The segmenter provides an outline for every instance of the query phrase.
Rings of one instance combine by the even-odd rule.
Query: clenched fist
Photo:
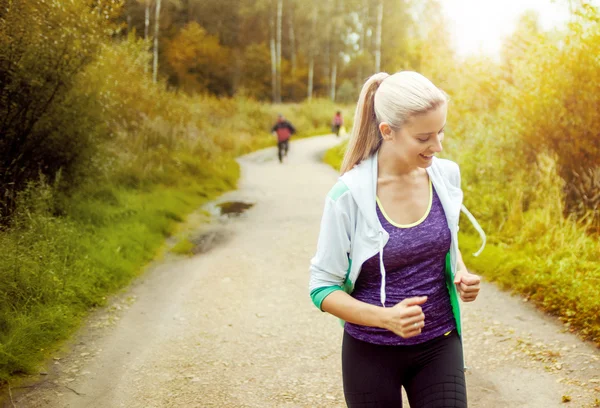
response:
[[[465,270],[459,270],[456,274],[454,279],[454,283],[456,286],[461,298],[465,302],[471,302],[475,300],[478,295],[480,288],[480,282],[481,280],[479,276],[472,274]]]
[[[383,321],[385,329],[389,330],[404,338],[408,338],[416,336],[420,334],[423,327],[425,317],[420,306],[428,300],[426,296],[414,297],[405,299],[391,308],[382,309],[385,314]]]

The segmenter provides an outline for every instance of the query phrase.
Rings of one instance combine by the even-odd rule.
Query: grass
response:
[[[347,140],[327,150],[324,155],[323,160],[326,164],[328,164],[335,169],[339,171],[341,167],[342,162],[344,153],[347,145]]]
[[[186,238],[185,238],[181,240],[170,250],[174,253],[181,255],[188,255],[192,254],[192,251],[195,245]]]
[[[30,373],[54,348],[57,342],[68,337],[91,308],[105,305],[107,295],[125,286],[143,271],[144,265],[156,257],[168,236],[174,232],[177,225],[191,212],[227,189],[234,188],[237,175],[235,170],[226,184],[221,179],[205,180],[204,186],[188,177],[185,189],[157,185],[144,192],[121,189],[72,203],[71,215],[66,217],[54,217],[42,211],[26,213],[27,222],[16,228],[0,235],[3,256],[0,260],[0,306],[0,379],[5,380],[18,373]],[[188,252],[180,243],[174,250],[178,252]]]

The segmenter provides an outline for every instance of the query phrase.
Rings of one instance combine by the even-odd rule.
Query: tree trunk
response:
[[[132,20],[131,13],[131,6],[132,8],[131,2],[127,1],[125,3],[126,14],[127,34],[128,35],[130,34],[131,30],[131,24]]]
[[[383,0],[379,0],[378,9],[377,19],[376,40],[375,63],[375,71],[376,73],[380,72],[381,68],[381,39],[382,31],[383,9],[384,9]]]
[[[277,58],[275,40],[275,25],[274,21],[275,17],[272,15],[270,19],[270,45],[271,63],[272,97],[272,102],[275,103],[277,102]]]
[[[288,21],[289,19],[289,34],[291,58],[291,78],[292,82],[291,95],[292,100],[295,100],[295,87],[294,85],[295,83],[297,63],[296,50],[295,39],[294,24],[294,20],[293,9],[294,8],[290,7],[289,16]]]
[[[341,31],[343,20],[343,9],[344,7],[343,0],[337,0],[337,6],[335,0],[332,0],[333,4],[333,9],[332,7],[333,14],[331,20],[330,20],[333,27],[333,33],[331,57],[331,63],[332,65],[330,83],[330,96],[332,101],[335,102],[336,92],[337,70],[339,55],[340,54],[338,49],[340,36],[341,36]]]
[[[160,16],[161,0],[157,0],[156,3],[155,24],[154,43],[154,49],[153,72],[153,83],[157,83],[158,67],[158,55],[159,41],[158,43],[159,36]]]
[[[334,57],[334,59],[331,76],[331,98],[332,102],[335,102],[336,92],[336,86],[337,66],[337,58]]]
[[[150,18],[150,0],[146,0],[145,11],[145,15],[144,36],[144,40],[147,41],[148,39],[149,34]],[[146,63],[144,69],[144,70],[145,75],[148,71],[148,63]]]
[[[332,46],[334,26],[334,14],[335,0],[330,0],[328,3],[328,8],[326,12],[327,18],[327,31],[326,38],[325,61],[325,77],[328,83],[327,84],[329,88],[329,94],[331,94],[331,76],[332,60],[331,56],[332,52]]]
[[[282,64],[281,65],[282,57],[282,20],[283,4],[283,0],[278,0],[277,5],[277,103],[282,103],[282,76],[281,72]]]
[[[314,72],[314,60],[316,52],[316,33],[317,15],[318,9],[316,4],[313,4],[313,9],[311,29],[311,35],[309,55],[308,79],[308,83],[307,90],[308,94],[307,96],[309,103],[312,99],[313,90]]]
[[[144,39],[147,40],[149,35],[150,17],[150,1],[148,1],[146,2],[145,13],[145,24],[144,35]]]
[[[307,98],[309,102],[312,100],[313,88],[314,65],[314,56],[311,55],[309,63],[308,72],[308,91]]]
[[[366,42],[366,35],[368,23],[369,9],[369,0],[363,0],[362,11],[362,17],[360,34],[359,51],[359,55],[363,56],[366,55],[366,48],[365,50]],[[363,64],[361,60],[357,73],[357,86],[361,87],[364,80]]]

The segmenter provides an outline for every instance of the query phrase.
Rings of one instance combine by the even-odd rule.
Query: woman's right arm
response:
[[[322,310],[331,314],[347,322],[364,326],[377,327],[383,328],[391,331],[404,338],[409,338],[420,334],[424,324],[424,315],[420,306],[427,300],[427,296],[409,298],[405,299],[401,302],[390,308],[386,308],[366,303],[358,300],[340,290],[331,293],[322,301],[321,306]]]
[[[377,327],[385,327],[385,309],[380,306],[373,305],[357,300],[342,290],[338,290],[329,294],[323,301],[321,305],[322,310],[335,316],[347,322],[364,326]]]

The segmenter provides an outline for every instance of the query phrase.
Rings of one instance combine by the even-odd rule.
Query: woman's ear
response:
[[[387,141],[391,140],[393,138],[392,133],[392,129],[389,125],[389,124],[385,122],[381,122],[378,126],[383,139]]]

